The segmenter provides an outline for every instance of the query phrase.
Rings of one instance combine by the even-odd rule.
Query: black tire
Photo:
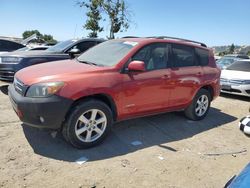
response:
[[[192,102],[185,110],[185,116],[189,119],[196,121],[201,120],[205,118],[210,108],[211,98],[211,94],[205,89],[200,89],[197,93]],[[206,111],[205,109],[203,114],[201,113],[203,115],[198,115],[198,112],[196,112],[196,108],[198,104],[197,103],[199,99],[201,99],[202,95],[203,96],[205,95],[207,97],[208,101],[208,105]]]
[[[110,131],[113,123],[113,119],[111,110],[104,102],[92,99],[88,100],[86,100],[74,107],[69,114],[64,124],[62,129],[62,133],[66,141],[68,142],[73,146],[79,149],[89,148],[101,143]],[[80,117],[84,114],[93,113],[93,112],[89,110],[98,110],[98,113],[100,113],[104,116],[106,117],[106,121],[105,125],[103,129],[103,133],[98,137],[98,133],[94,131],[100,124],[93,125],[89,125],[90,121],[86,124],[79,120]],[[91,141],[87,142],[83,140],[85,136],[79,135],[77,135],[76,130],[77,129],[84,128],[92,126],[91,132],[91,136],[95,132],[98,138],[96,140]],[[87,139],[87,135],[89,131],[89,129],[80,134],[85,134],[86,131],[86,141]],[[100,125],[103,127],[103,124]],[[87,120],[91,121],[90,119]],[[95,126],[95,128],[92,127]],[[97,115],[100,116],[99,114]]]

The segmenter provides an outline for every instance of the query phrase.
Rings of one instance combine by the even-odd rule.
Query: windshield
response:
[[[57,52],[61,52],[65,50],[67,48],[72,44],[77,41],[75,40],[69,40],[60,42],[59,43],[55,45],[50,47],[46,50],[44,51]]]
[[[234,63],[225,69],[230,70],[241,71],[250,72],[250,61],[238,61]]]
[[[232,58],[226,57],[224,57],[220,59],[216,62],[220,68],[225,68],[232,64],[233,63],[237,60],[238,60],[238,58],[234,58],[230,57]]]
[[[78,57],[78,61],[82,62],[93,63],[98,65],[107,66],[112,66],[118,63],[119,63],[120,60],[125,57],[128,52],[136,45],[137,45],[137,42],[120,41],[116,40],[112,40],[100,44],[90,49]]]

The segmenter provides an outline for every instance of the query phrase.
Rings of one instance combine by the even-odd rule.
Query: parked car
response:
[[[202,43],[181,39],[158,37],[160,38],[127,38],[108,41],[92,48],[75,59],[42,64],[26,68],[18,72],[15,76],[14,84],[9,86],[9,95],[14,109],[19,117],[25,124],[42,128],[61,129],[66,140],[77,148],[85,148],[93,146],[101,142],[111,129],[113,122],[144,116],[166,112],[183,110],[188,118],[194,120],[202,120],[207,114],[210,107],[210,102],[220,94],[220,69],[216,66],[212,50]]]
[[[230,54],[226,55],[216,61],[217,65],[222,69],[224,69],[236,61],[242,59],[248,59],[250,58],[246,55],[242,54]]]
[[[0,80],[4,81],[8,81],[12,82],[14,78],[14,75],[17,71],[29,66],[33,65],[47,62],[67,59],[72,58],[77,55],[98,44],[104,41],[103,39],[80,39],[78,40],[69,40],[61,42],[53,46],[52,46],[46,50],[36,51],[17,51],[0,55]]]
[[[51,46],[40,46],[30,47],[26,46],[26,47],[21,48],[15,51],[30,51],[41,50],[45,50],[49,48]]]
[[[1,39],[0,40],[0,54],[8,52],[14,51],[21,48],[25,47],[25,46],[19,43],[12,41]]]
[[[222,93],[226,93],[238,95],[246,96],[250,97],[250,60],[240,60],[225,68],[227,69],[222,70],[221,77],[220,82],[221,80],[221,91]]]
[[[226,188],[249,188],[250,182],[250,163],[238,174],[240,175],[234,176],[227,182],[227,184],[223,187]]]

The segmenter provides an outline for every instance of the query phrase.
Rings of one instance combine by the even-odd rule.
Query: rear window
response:
[[[250,72],[250,61],[238,61],[234,63],[226,68],[228,70],[242,71],[246,72]]]
[[[198,57],[199,64],[203,66],[204,66],[208,65],[209,61],[209,51],[204,49],[196,48],[195,50]]]

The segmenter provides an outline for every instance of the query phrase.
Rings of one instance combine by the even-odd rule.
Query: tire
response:
[[[189,119],[196,121],[201,120],[205,118],[210,108],[211,98],[210,92],[205,89],[200,89],[197,93],[192,102],[185,110],[185,116]]]
[[[66,119],[62,129],[62,133],[66,141],[70,143],[73,146],[79,149],[89,148],[101,143],[110,131],[113,123],[113,119],[111,110],[106,104],[101,101],[96,100],[92,99],[93,100],[88,100],[84,101],[78,105],[73,108]]]

